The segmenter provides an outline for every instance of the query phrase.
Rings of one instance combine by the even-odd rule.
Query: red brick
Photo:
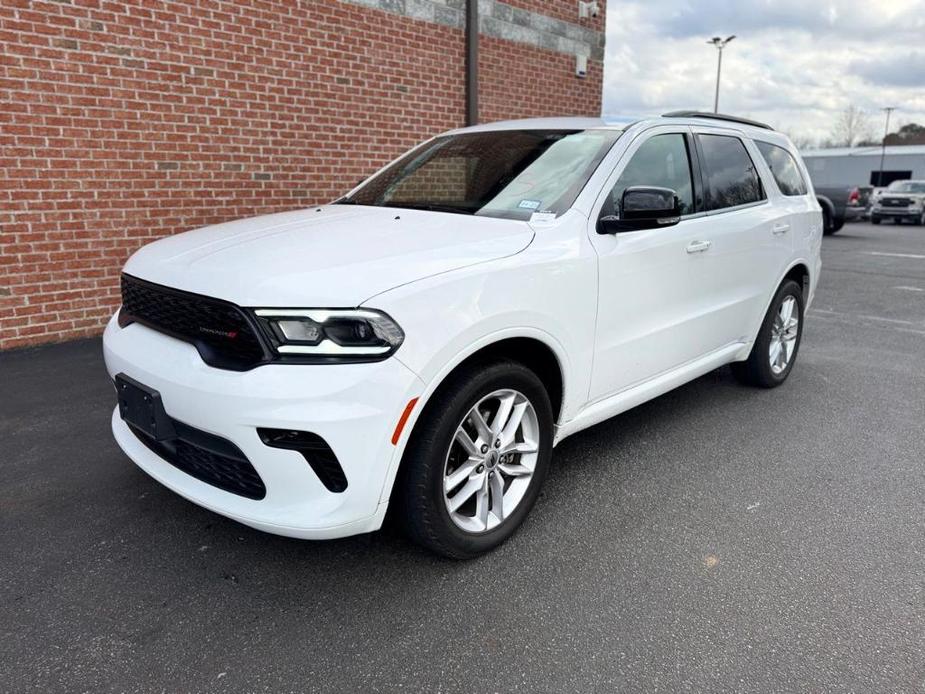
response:
[[[313,0],[300,11],[282,10],[286,4],[245,0],[170,2],[155,0],[58,3],[7,0],[0,5],[0,90],[10,107],[0,111],[0,349],[98,334],[118,302],[118,270],[133,251],[156,238],[229,219],[308,206],[333,199],[422,138],[464,124],[464,32],[332,0]],[[574,77],[574,57],[483,36],[480,54],[480,116],[483,121],[517,117],[600,114],[602,65],[592,60],[586,80]],[[507,0],[507,4],[578,23],[576,0]],[[580,24],[603,31],[604,16]]]

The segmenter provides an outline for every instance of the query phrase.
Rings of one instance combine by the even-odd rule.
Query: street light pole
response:
[[[722,37],[714,37],[706,42],[717,47],[718,53],[717,74],[716,81],[714,105],[714,113],[718,113],[719,92],[720,88],[722,53],[726,45],[736,37],[735,35],[731,35],[725,39],[720,38]]]
[[[886,118],[884,136],[882,141],[880,165],[878,175],[878,187],[882,187],[883,172],[885,156],[886,138],[889,132],[889,125],[891,113],[897,108],[895,107],[886,107],[882,109],[886,114]]]

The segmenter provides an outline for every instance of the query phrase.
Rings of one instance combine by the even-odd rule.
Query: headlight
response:
[[[387,315],[379,311],[368,309],[259,309],[254,312],[271,339],[274,347],[281,357],[301,361],[329,362],[334,361],[372,361],[384,359],[393,353],[402,343],[404,334],[400,327]]]

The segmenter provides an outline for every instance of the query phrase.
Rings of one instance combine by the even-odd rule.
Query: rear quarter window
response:
[[[754,141],[768,166],[782,194],[786,196],[799,196],[806,195],[808,190],[799,168],[793,156],[784,148],[766,142]]]
[[[702,155],[702,165],[707,196],[707,210],[718,210],[758,202],[765,199],[760,179],[753,163],[741,139],[734,136],[700,134],[698,138]]]

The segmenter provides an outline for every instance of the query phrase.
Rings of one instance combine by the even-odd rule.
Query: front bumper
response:
[[[922,216],[923,212],[923,208],[919,207],[880,207],[874,206],[871,211],[871,217],[890,218],[902,217],[905,218],[917,218]]]
[[[160,393],[169,417],[232,442],[244,453],[263,481],[267,492],[262,500],[249,499],[223,490],[188,475],[145,446],[114,410],[111,428],[120,447],[143,470],[169,488],[197,504],[255,528],[282,535],[312,539],[341,537],[378,529],[384,517],[389,490],[385,488],[391,464],[400,451],[391,443],[391,435],[407,403],[425,389],[419,378],[396,359],[366,364],[311,365],[269,364],[242,373],[206,366],[193,346],[135,323],[121,329],[113,318],[104,333],[104,356],[110,377],[123,373]],[[339,493],[328,491],[299,452],[268,447],[257,434],[257,427],[309,431],[322,437],[336,454],[348,481],[347,489]]]

